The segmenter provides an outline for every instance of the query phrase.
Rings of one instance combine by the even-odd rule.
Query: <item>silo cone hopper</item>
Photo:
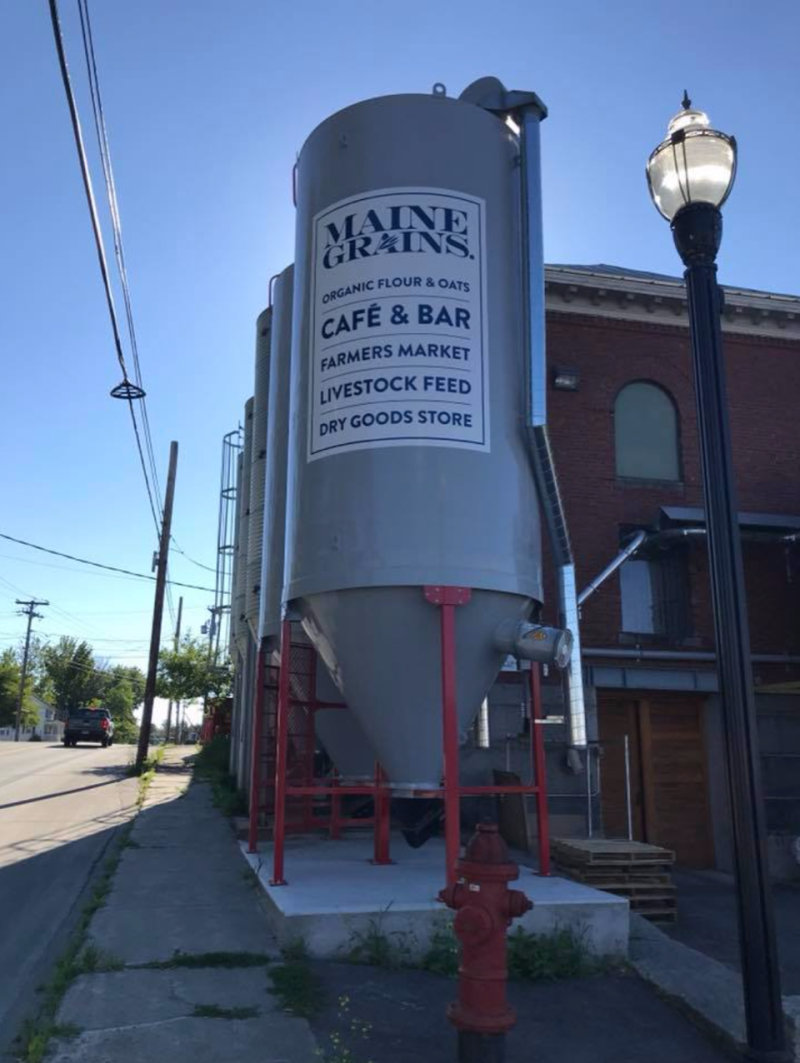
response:
[[[312,595],[300,601],[304,626],[395,789],[401,794],[407,791],[433,789],[440,785],[442,762],[442,663],[439,609],[427,602],[421,587],[375,587]],[[465,737],[506,656],[493,645],[494,630],[505,620],[526,618],[532,602],[519,595],[475,590],[469,603],[456,609],[457,683],[457,705],[461,738]]]

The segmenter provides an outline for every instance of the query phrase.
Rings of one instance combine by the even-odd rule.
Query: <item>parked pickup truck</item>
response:
[[[63,741],[65,746],[76,746],[79,741],[99,742],[102,747],[113,745],[114,725],[109,713],[105,708],[84,708],[71,711],[65,722],[65,727]]]

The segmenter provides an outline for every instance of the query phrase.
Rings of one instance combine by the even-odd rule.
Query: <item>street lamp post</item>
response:
[[[733,831],[741,959],[749,1059],[767,1061],[787,1061],[785,1034],[773,910],[766,856],[766,832],[761,787],[756,714],[752,680],[750,641],[732,460],[721,327],[722,294],[716,282],[716,258],[722,235],[721,207],[733,186],[736,168],[736,140],[711,128],[708,117],[684,95],[682,111],[669,122],[667,138],[654,150],[647,164],[648,185],[655,207],[670,222],[676,247],[685,266],[704,492],[716,644]]]

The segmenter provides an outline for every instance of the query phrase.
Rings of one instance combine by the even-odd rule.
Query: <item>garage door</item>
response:
[[[599,730],[602,749],[601,772],[601,796],[604,830],[607,837],[626,837],[628,833],[628,803],[626,793],[626,773],[630,781],[630,825],[633,838],[675,850],[678,863],[697,868],[713,867],[713,848],[708,790],[708,778],[703,713],[703,699],[690,696],[605,695],[598,698]],[[625,739],[627,735],[629,771],[625,768]]]

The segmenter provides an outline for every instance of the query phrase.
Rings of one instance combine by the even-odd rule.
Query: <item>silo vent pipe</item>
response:
[[[528,375],[526,435],[530,457],[558,571],[560,622],[573,635],[572,654],[564,675],[569,730],[567,764],[575,772],[583,771],[583,766],[579,751],[587,746],[586,720],[575,567],[564,508],[555,469],[547,427],[546,406],[547,380],[545,334],[544,274],[540,156],[540,122],[547,114],[538,100],[519,107],[516,112],[520,127],[523,275],[526,307],[525,324]]]

